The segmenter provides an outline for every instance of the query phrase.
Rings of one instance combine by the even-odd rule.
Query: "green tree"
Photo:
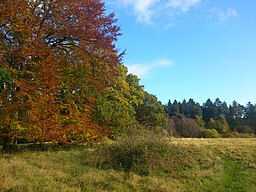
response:
[[[229,113],[228,122],[232,131],[239,131],[237,132],[241,133],[243,132],[242,127],[244,126],[245,122],[243,118],[244,114],[244,107],[237,102],[233,100],[232,105],[229,106]]]
[[[114,85],[109,87],[105,90],[104,94],[100,94],[97,98],[94,104],[94,112],[93,114],[95,121],[103,127],[105,126],[109,128],[111,138],[115,138],[122,133],[128,131],[136,126],[137,124],[135,108],[134,107],[143,102],[142,97],[144,97],[144,93],[143,86],[139,86],[139,80],[136,76],[130,75],[127,76],[127,68],[121,64],[119,67],[119,76],[113,77]]]
[[[115,138],[120,135],[120,134],[128,131],[133,128],[137,125],[137,122],[135,116],[135,111],[131,104],[127,104],[121,103],[116,100],[110,100],[104,96],[100,96],[97,100],[95,104],[96,108],[94,114],[93,112],[94,120],[100,125],[103,127],[108,127],[109,131],[109,135],[111,138]]]
[[[168,100],[168,102],[164,107],[166,114],[168,114],[169,117],[171,117],[171,112],[172,104],[170,100]]]
[[[147,127],[154,127],[152,128],[159,127],[163,127],[167,125],[167,116],[164,110],[164,108],[160,101],[158,101],[157,97],[154,95],[145,92],[145,98],[143,102],[144,103],[137,106],[139,107],[136,107],[136,118],[139,123]]]
[[[129,90],[130,94],[129,101],[134,107],[136,107],[144,103],[145,95],[144,86],[142,85],[140,85],[140,80],[137,76],[132,74],[128,74],[126,80],[129,86]]]
[[[187,106],[189,114],[186,116],[192,118],[192,119],[196,119],[196,116],[202,116],[202,112],[200,104],[195,102],[193,99],[189,99],[189,102],[188,100]]]
[[[212,118],[210,120],[207,124],[207,128],[210,129],[216,129],[214,130],[218,131],[218,133],[225,134],[229,131],[229,126],[225,118],[226,117],[221,117],[221,119],[220,120],[216,120]]]
[[[182,115],[180,113],[180,104],[176,101],[178,100],[174,100],[174,101],[171,108],[170,112],[169,116],[170,114],[170,117],[174,116],[181,117]]]
[[[218,121],[212,118],[210,118],[210,119],[207,123],[206,128],[209,129],[215,129],[217,132],[219,129],[219,125]]]
[[[204,121],[206,122],[210,121],[211,118],[216,119],[220,118],[219,117],[218,110],[216,106],[214,104],[209,98],[206,102],[207,103],[204,103],[202,108]]]
[[[222,134],[224,134],[228,133],[229,129],[229,125],[228,124],[225,117],[223,115],[220,120],[218,122],[218,127],[217,131]]]
[[[227,118],[229,117],[229,109],[226,102],[223,102],[220,107],[219,112],[220,116]]]
[[[198,127],[204,129],[205,127],[205,123],[202,116],[200,116],[196,115],[196,119],[195,119],[198,125]]]
[[[245,110],[245,118],[244,116],[247,126],[247,130],[244,130],[244,132],[249,133],[247,132],[252,133],[254,133],[252,132],[256,133],[256,105],[254,105],[250,102],[246,105]]]

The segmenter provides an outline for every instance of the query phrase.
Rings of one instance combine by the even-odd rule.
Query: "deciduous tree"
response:
[[[106,15],[104,5],[100,0],[85,1],[81,0],[72,1],[64,0],[35,0],[31,1],[19,0],[0,0],[0,60],[1,86],[0,95],[1,99],[0,106],[1,113],[0,124],[0,136],[8,140],[21,137],[29,140],[71,142],[75,141],[79,142],[96,138],[103,132],[100,127],[92,121],[92,108],[97,95],[116,83],[112,81],[113,76],[117,76],[121,59],[115,47],[115,42],[120,34],[119,27],[115,25],[116,20],[114,14]]]
[[[167,116],[161,103],[157,98],[156,96],[145,92],[145,98],[142,104],[138,105],[139,106],[135,108],[136,110],[136,118],[139,123],[148,127],[153,127],[151,128],[159,127],[163,127],[167,125]]]

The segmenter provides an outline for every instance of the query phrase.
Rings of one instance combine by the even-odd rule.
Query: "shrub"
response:
[[[99,149],[96,153],[100,156],[96,159],[96,163],[99,168],[109,169],[109,168],[122,171],[129,172],[134,172],[143,175],[148,175],[150,171],[158,164],[162,164],[158,161],[164,161],[164,157],[167,153],[169,148],[168,144],[162,140],[158,133],[153,133],[149,131],[143,130],[145,131],[140,130],[137,132],[130,132],[129,134],[123,135],[117,139],[117,141],[110,145],[108,144]]]
[[[119,139],[111,144],[106,144],[100,147],[95,151],[90,154],[86,160],[86,164],[89,165],[95,166],[102,169],[113,169],[119,171],[129,172],[133,172],[142,175],[151,175],[155,173],[168,174],[175,172],[180,169],[184,170],[185,169],[194,167],[198,164],[196,159],[200,158],[203,162],[202,157],[208,157],[212,155],[202,155],[205,151],[203,149],[196,146],[178,145],[169,143],[167,139],[153,131],[140,130],[138,131],[130,133],[118,138]]]
[[[219,138],[219,134],[217,130],[213,129],[206,129],[205,136],[206,134],[206,138]]]
[[[194,119],[188,118],[182,118],[180,119],[176,117],[172,117],[169,121],[169,126],[172,126],[171,128],[173,129],[174,126],[175,130],[174,133],[178,134],[179,136],[188,138],[190,137],[195,138],[199,137],[200,138],[205,137],[204,130],[204,128],[200,127]],[[167,128],[171,129],[169,127]]]

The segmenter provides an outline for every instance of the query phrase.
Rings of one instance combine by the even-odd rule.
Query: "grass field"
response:
[[[169,146],[167,156],[163,153],[161,153],[166,161],[158,159],[158,156],[147,155],[143,156],[147,162],[145,165],[151,165],[147,174],[134,171],[118,169],[114,166],[105,166],[111,163],[104,151],[114,143],[108,143],[99,145],[83,146],[76,146],[68,149],[60,148],[56,149],[48,148],[44,148],[44,150],[33,150],[25,148],[14,154],[8,154],[0,153],[0,191],[15,191],[19,192],[32,191],[47,191],[52,192],[56,191],[71,192],[85,191],[88,192],[115,191],[119,192],[138,191],[166,192],[191,191],[209,191],[252,192],[256,192],[256,139],[176,139],[172,138],[167,140]],[[140,167],[144,162],[140,162]]]

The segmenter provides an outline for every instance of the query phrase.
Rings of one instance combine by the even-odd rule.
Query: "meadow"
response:
[[[217,191],[256,192],[256,138],[250,138],[192,139],[178,138],[161,138],[151,139],[149,137],[142,139],[133,139],[129,138],[113,142],[107,141],[100,144],[83,145],[59,147],[49,145],[33,146],[19,146],[19,151],[12,154],[0,153],[0,191],[5,192],[9,191],[18,192],[46,191],[53,192],[57,191],[76,192],[83,191],[90,192],[117,191],[115,192],[144,191],[160,192],[199,191]]]

